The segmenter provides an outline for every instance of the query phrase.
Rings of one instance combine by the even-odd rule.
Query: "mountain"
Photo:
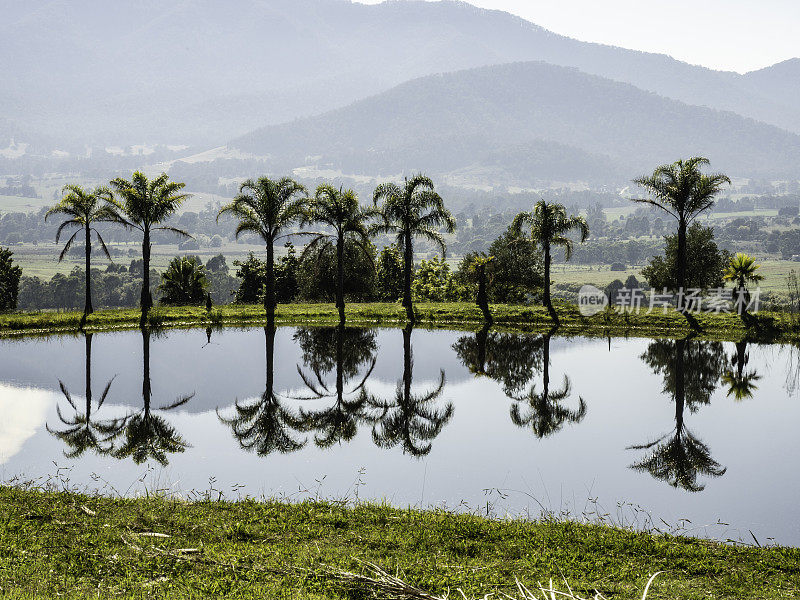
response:
[[[800,136],[732,113],[684,104],[625,84],[542,62],[527,62],[479,68],[417,79],[341,109],[312,118],[262,128],[231,142],[229,146],[250,154],[268,156],[276,170],[312,164],[349,173],[389,175],[421,169],[445,175],[468,172],[490,174],[493,180],[522,185],[544,180],[626,181],[663,163],[699,154],[710,158],[714,168],[735,176],[777,177],[795,175],[800,159]]]
[[[766,68],[748,73],[743,78],[751,89],[787,106],[792,107],[796,106],[800,97],[800,58],[794,58]]]
[[[0,32],[0,62],[0,113],[26,127],[56,135],[70,142],[117,145],[164,143],[215,144],[260,126],[327,111],[424,75],[510,62],[540,60],[609,78],[688,103],[726,109],[800,133],[800,108],[793,102],[776,101],[750,77],[692,66],[665,56],[582,42],[555,34],[507,13],[480,9],[462,2],[393,1],[368,6],[343,0],[91,0],[28,0],[4,4]]]

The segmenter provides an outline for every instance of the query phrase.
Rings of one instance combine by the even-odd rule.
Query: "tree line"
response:
[[[455,232],[456,222],[430,178],[420,173],[399,183],[387,182],[376,186],[370,205],[363,205],[353,190],[322,183],[311,195],[306,187],[287,176],[276,180],[265,176],[243,182],[232,201],[219,209],[217,218],[232,217],[236,223],[235,235],[256,235],[265,243],[265,261],[253,256],[235,264],[241,283],[235,294],[236,302],[262,302],[269,322],[273,324],[276,304],[299,299],[334,299],[341,324],[345,321],[345,298],[395,300],[399,297],[409,322],[415,322],[414,300],[474,300],[491,323],[490,302],[520,302],[538,295],[555,323],[559,320],[550,294],[552,254],[560,247],[568,261],[577,242],[583,244],[591,233],[586,218],[569,214],[563,205],[540,200],[531,211],[517,214],[504,234],[494,241],[488,252],[467,253],[455,273],[439,258],[414,264],[414,245],[418,239],[436,245],[445,256],[447,235]],[[175,257],[157,285],[150,281],[159,276],[150,266],[153,235],[161,231],[191,239],[185,230],[166,224],[188,197],[183,183],[171,181],[166,173],[152,179],[137,170],[129,180],[120,177],[90,191],[68,184],[61,201],[44,215],[65,217],[56,230],[57,243],[65,232],[70,232],[58,260],[64,259],[77,239],[84,241],[84,320],[94,311],[92,284],[97,272],[91,265],[93,242],[108,258],[112,257],[97,225],[110,222],[137,234],[141,241],[142,263],[131,276],[140,276],[138,299],[144,324],[157,290],[164,304],[213,304],[209,289],[212,269],[194,257]],[[712,207],[716,196],[731,180],[723,174],[707,174],[702,171],[710,162],[701,156],[660,166],[651,174],[633,180],[649,194],[634,200],[660,209],[675,220],[677,228],[674,238],[668,237],[666,257],[655,257],[644,272],[655,284],[677,291],[704,282],[697,269],[713,267],[713,277],[731,280],[740,288],[759,279],[752,259],[725,257],[717,263],[708,263],[702,244],[690,247],[689,241],[702,236],[694,219]],[[9,251],[0,256],[0,275],[8,272],[3,308],[16,308],[20,272],[12,265]],[[285,256],[276,258],[275,247],[296,238],[304,241],[299,257],[290,243]],[[378,253],[371,239],[383,235],[394,241]],[[81,279],[79,272],[73,272],[72,283]],[[230,279],[216,287],[231,288]]]

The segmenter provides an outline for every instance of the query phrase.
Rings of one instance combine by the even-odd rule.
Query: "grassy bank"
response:
[[[48,597],[83,598],[281,598],[306,599],[371,597],[363,584],[344,584],[335,575],[336,570],[367,573],[366,560],[439,597],[460,587],[469,599],[500,592],[513,594],[515,576],[527,584],[565,577],[577,595],[591,597],[595,588],[608,598],[639,598],[650,574],[661,570],[648,599],[752,598],[769,599],[800,597],[800,549],[735,547],[694,539],[637,533],[609,527],[545,521],[490,520],[471,515],[396,509],[374,505],[351,507],[328,503],[228,502],[183,502],[154,497],[123,500],[3,487],[0,496],[0,596],[15,598]]]
[[[561,323],[560,333],[595,335],[669,337],[681,337],[694,332],[686,318],[674,311],[664,314],[660,311],[636,314],[602,313],[588,318],[581,316],[576,306],[564,304],[558,307]],[[791,329],[788,315],[779,313],[761,313],[747,326],[738,316],[730,314],[699,314],[696,318],[699,329],[694,331],[698,337],[734,341],[747,337],[759,341],[795,341],[799,333]],[[256,305],[225,305],[213,309],[210,315],[202,307],[157,307],[151,315],[151,325],[166,327],[249,326],[263,325],[266,321],[263,307]],[[81,312],[0,313],[0,336],[63,333],[80,331]],[[475,305],[468,303],[421,303],[416,306],[419,325],[427,327],[474,329],[482,325],[482,315]],[[546,310],[538,306],[495,305],[491,307],[497,328],[524,331],[546,331],[553,326]],[[406,322],[404,311],[398,303],[354,303],[347,306],[348,325],[400,325]],[[301,304],[279,305],[276,315],[277,324],[334,324],[338,318],[334,304]],[[139,311],[132,309],[98,311],[90,317],[85,326],[86,331],[100,331],[138,327]]]

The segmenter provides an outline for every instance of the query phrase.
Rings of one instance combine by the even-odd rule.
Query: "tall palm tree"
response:
[[[451,419],[455,409],[450,402],[442,410],[433,406],[445,388],[445,373],[441,370],[439,383],[436,387],[421,394],[412,394],[413,370],[413,359],[411,347],[412,324],[408,324],[403,332],[404,366],[402,379],[398,384],[393,402],[370,399],[370,404],[383,410],[383,415],[377,419],[372,432],[373,440],[379,447],[388,448],[401,445],[404,452],[416,457],[426,456],[432,448],[432,442]]]
[[[319,410],[299,409],[304,430],[315,430],[315,442],[318,447],[325,448],[339,442],[351,440],[356,434],[361,423],[374,423],[374,408],[364,387],[376,364],[376,349],[375,332],[367,329],[346,329],[342,323],[335,328],[319,328],[299,329],[295,337],[303,351],[304,360],[313,373],[313,378],[298,367],[298,373],[311,394],[297,399],[308,400],[322,400],[328,398],[333,399],[333,404]],[[325,372],[335,371],[335,380],[333,386],[325,381]],[[366,366],[362,377],[358,375],[362,365]],[[352,385],[344,386],[357,377]]]
[[[538,438],[548,437],[561,429],[565,423],[580,423],[585,417],[587,413],[587,407],[583,398],[579,396],[579,404],[577,409],[569,409],[561,403],[571,395],[571,384],[569,379],[565,374],[563,386],[560,390],[551,390],[550,385],[549,365],[550,361],[550,341],[554,329],[543,336],[542,345],[542,360],[543,378],[542,391],[538,394],[534,384],[525,395],[513,397],[516,402],[512,406],[510,412],[512,422],[519,427],[530,427]],[[523,403],[527,410],[523,413],[520,408]]]
[[[221,422],[231,428],[242,449],[255,452],[258,456],[266,456],[275,452],[286,454],[299,450],[305,446],[307,440],[299,440],[292,436],[291,431],[299,431],[303,429],[303,423],[300,417],[289,409],[284,407],[280,399],[274,390],[274,348],[276,328],[269,325],[264,328],[266,343],[266,386],[264,391],[255,402],[245,403],[235,402],[236,414],[229,418],[223,417],[217,408],[217,415]]]
[[[380,234],[395,234],[398,246],[403,251],[403,297],[402,304],[406,310],[408,320],[413,323],[415,319],[412,300],[411,289],[413,270],[413,240],[416,236],[427,240],[438,246],[444,255],[446,251],[446,244],[439,230],[443,228],[448,233],[454,233],[456,223],[455,218],[446,208],[440,195],[435,192],[432,180],[426,176],[419,174],[410,179],[405,178],[403,186],[392,183],[383,183],[376,188],[373,195],[375,205],[383,199],[382,211],[383,223],[374,227],[372,232]]]
[[[185,187],[184,183],[169,181],[168,175],[164,173],[151,180],[143,173],[136,170],[130,180],[116,178],[110,182],[119,197],[111,200],[112,205],[120,212],[119,222],[129,228],[136,229],[142,232],[143,281],[140,304],[142,311],[142,324],[144,324],[148,312],[153,305],[150,284],[151,233],[156,230],[167,230],[184,237],[191,237],[187,232],[173,227],[162,225],[167,219],[175,213],[183,201],[192,195],[180,191]]]
[[[692,221],[701,213],[713,206],[715,197],[722,189],[724,184],[730,184],[731,180],[724,174],[705,174],[701,172],[701,167],[709,165],[710,161],[703,157],[693,157],[687,160],[679,160],[674,163],[659,166],[651,175],[639,177],[633,182],[649,191],[652,197],[632,199],[635,202],[648,204],[663,210],[678,221],[678,255],[676,280],[679,293],[686,285],[687,251],[687,230]]]
[[[558,322],[558,316],[552,304],[550,293],[550,272],[553,247],[563,246],[566,260],[570,259],[573,249],[573,241],[566,235],[571,231],[576,230],[580,236],[580,243],[585,242],[589,235],[589,229],[585,219],[580,216],[568,216],[563,205],[540,200],[534,207],[534,211],[520,213],[514,219],[511,226],[514,234],[521,235],[524,225],[529,224],[530,240],[542,247],[544,254],[544,288],[543,301],[553,321]]]
[[[77,229],[66,242],[59,256],[59,262],[64,259],[79,233],[83,232],[85,241],[85,296],[84,319],[93,312],[93,307],[91,289],[91,238],[94,233],[106,257],[112,259],[101,234],[93,226],[98,222],[119,221],[119,216],[112,202],[112,193],[110,189],[100,186],[90,192],[77,185],[68,185],[63,188],[64,196],[60,202],[48,210],[45,216],[45,220],[54,215],[63,215],[69,218],[60,224],[56,233],[56,243],[58,243],[64,229],[73,228]]]
[[[651,451],[646,457],[630,465],[631,469],[649,473],[656,478],[691,492],[701,492],[706,485],[698,482],[698,476],[720,477],[727,471],[712,457],[710,448],[688,429],[684,420],[685,409],[695,412],[699,406],[708,403],[719,378],[722,361],[722,353],[720,344],[696,342],[686,339],[672,341],[658,340],[651,343],[647,351],[642,357],[657,373],[662,373],[664,380],[664,392],[670,395],[675,403],[675,425],[672,431],[649,443],[629,446],[630,449]]]
[[[67,458],[76,458],[80,456],[87,450],[94,450],[101,454],[106,454],[110,452],[113,446],[112,440],[120,429],[124,419],[116,419],[98,420],[93,417],[93,403],[91,367],[92,363],[92,334],[86,333],[85,337],[85,408],[81,413],[76,403],[63,381],[59,380],[60,389],[68,403],[75,412],[75,417],[68,418],[61,412],[61,407],[57,405],[57,413],[59,420],[68,428],[60,431],[53,429],[46,425],[47,430],[53,435],[65,443],[71,450],[63,452]],[[114,379],[113,377],[107,383],[97,403],[97,410],[101,408],[107,397]]]
[[[267,277],[264,304],[270,326],[274,321],[275,306],[274,245],[277,240],[290,234],[283,234],[288,228],[304,219],[308,193],[305,187],[291,178],[285,177],[276,181],[263,176],[255,180],[249,179],[241,184],[239,193],[231,202],[220,209],[217,219],[224,214],[231,214],[239,220],[235,233],[236,237],[243,233],[254,233],[260,236],[266,245],[267,259]]]
[[[367,221],[379,214],[377,210],[361,208],[356,193],[351,189],[338,189],[328,184],[323,184],[317,187],[314,198],[310,202],[303,224],[319,223],[329,227],[334,231],[327,233],[315,233],[303,252],[303,256],[320,245],[328,246],[335,244],[337,265],[336,298],[336,305],[341,323],[345,323],[344,274],[345,243],[350,242],[362,250],[366,256],[371,257],[367,247],[370,235]]]
[[[734,292],[743,296],[742,301],[738,303],[740,314],[744,317],[747,313],[747,305],[749,302],[749,292],[746,287],[748,282],[756,283],[763,280],[763,276],[756,272],[761,267],[756,263],[754,258],[740,252],[733,256],[724,271],[723,278],[727,281],[735,282]]]

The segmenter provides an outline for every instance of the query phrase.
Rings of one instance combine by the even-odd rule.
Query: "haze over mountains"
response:
[[[743,175],[782,176],[797,159],[800,128],[800,59],[744,75],[694,66],[660,55],[577,41],[550,32],[507,13],[478,9],[462,2],[397,1],[367,6],[343,0],[142,0],[28,0],[4,5],[0,31],[0,64],[0,150],[13,139],[45,154],[57,148],[80,154],[86,145],[191,144],[197,150],[227,143],[261,153],[285,153],[284,161],[322,153],[333,163],[362,172],[373,168],[391,172],[416,155],[419,168],[504,170],[511,178],[533,167],[550,179],[605,177],[632,160],[636,170],[689,153],[707,152],[718,166]],[[524,61],[529,64],[490,68],[407,82],[423,76]],[[354,105],[308,121],[292,122],[383,93]],[[529,62],[533,60],[578,69],[581,73]],[[288,122],[278,128],[247,132]],[[423,144],[410,133],[426,136]],[[535,80],[544,77],[552,89]],[[697,106],[737,113],[724,114]]]

